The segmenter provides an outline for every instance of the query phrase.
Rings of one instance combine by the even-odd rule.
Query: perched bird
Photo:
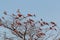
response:
[[[33,16],[31,14],[27,14],[29,16]]]
[[[51,24],[55,24],[55,22],[50,22]]]
[[[0,18],[0,26],[2,26],[2,20]]]
[[[21,25],[23,25],[18,21],[16,21],[16,24]]]
[[[42,22],[38,21],[41,26],[45,26],[44,25]]]
[[[45,25],[50,25],[46,22],[41,22]]]
[[[3,16],[2,19],[5,19]]]
[[[40,20],[43,21],[43,19]]]
[[[49,22],[53,25],[56,26],[56,23],[54,22]]]
[[[18,9],[17,12],[20,13],[20,9]]]
[[[7,15],[7,13],[8,12],[4,11],[4,15]]]
[[[33,22],[34,22],[34,20],[30,19],[29,20]]]
[[[46,34],[41,32],[42,33],[40,33],[40,32],[36,34],[37,37],[40,37],[45,35]]]
[[[18,16],[21,17],[23,15],[19,13],[18,12]]]
[[[11,15],[15,16],[17,15],[13,14]]]

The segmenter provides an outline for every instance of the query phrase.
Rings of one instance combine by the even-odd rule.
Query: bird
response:
[[[31,14],[27,14],[29,16],[33,16]]]
[[[49,22],[52,24],[55,26],[56,26],[56,23],[54,22]]]
[[[7,15],[7,13],[8,12],[4,11],[4,15]]]
[[[16,19],[16,24],[21,25],[23,25],[18,21]]]
[[[0,18],[0,26],[2,26],[2,20]]]
[[[23,15],[19,13],[18,12],[18,16],[21,17]]]

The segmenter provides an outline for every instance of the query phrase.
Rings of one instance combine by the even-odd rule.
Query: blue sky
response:
[[[3,15],[1,13],[4,13],[2,12],[6,10],[9,14],[12,13],[16,13],[16,10],[19,9],[22,11],[20,12],[24,14],[24,15],[30,12],[31,13],[35,13],[37,15],[38,19],[41,18],[42,18],[47,21],[55,21],[59,27],[60,23],[60,0],[0,0],[0,16]]]
[[[5,10],[9,13],[15,13],[17,9],[20,9],[21,11],[21,13],[26,14],[29,12],[31,13],[35,13],[39,19],[40,16],[41,17],[45,20],[46,18],[49,22],[51,20],[56,21],[59,25],[60,18],[59,20],[60,14],[59,16],[60,12],[60,0],[0,0],[0,13],[3,13],[4,9]]]

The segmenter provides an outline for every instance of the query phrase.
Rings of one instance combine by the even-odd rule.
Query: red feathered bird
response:
[[[33,22],[34,22],[34,20],[30,19],[29,20]]]
[[[27,14],[29,16],[33,16],[31,14]]]
[[[19,17],[23,16],[21,15],[23,14],[18,14]]]
[[[21,25],[23,25],[18,21],[16,21],[16,24]]]

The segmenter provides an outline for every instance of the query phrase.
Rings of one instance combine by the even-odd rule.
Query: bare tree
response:
[[[41,17],[40,20],[37,21],[37,20],[34,20],[34,18],[37,18],[35,14],[30,14],[28,13],[27,16],[22,15],[18,8],[18,9],[16,14],[9,15],[6,11],[3,13],[5,16],[3,16],[0,18],[0,26],[2,26],[12,31],[10,32],[18,37],[21,38],[21,39],[19,39],[20,40],[22,39],[22,40],[47,40],[47,38],[49,38],[51,36],[51,34],[49,34],[50,36],[45,39],[44,39],[46,37],[46,34],[49,30],[54,30],[57,31],[56,27],[57,26],[56,23],[52,21],[51,22],[45,22]],[[6,19],[6,17],[5,16],[7,16],[7,18],[9,18],[9,19]],[[18,14],[16,15],[16,14]]]

